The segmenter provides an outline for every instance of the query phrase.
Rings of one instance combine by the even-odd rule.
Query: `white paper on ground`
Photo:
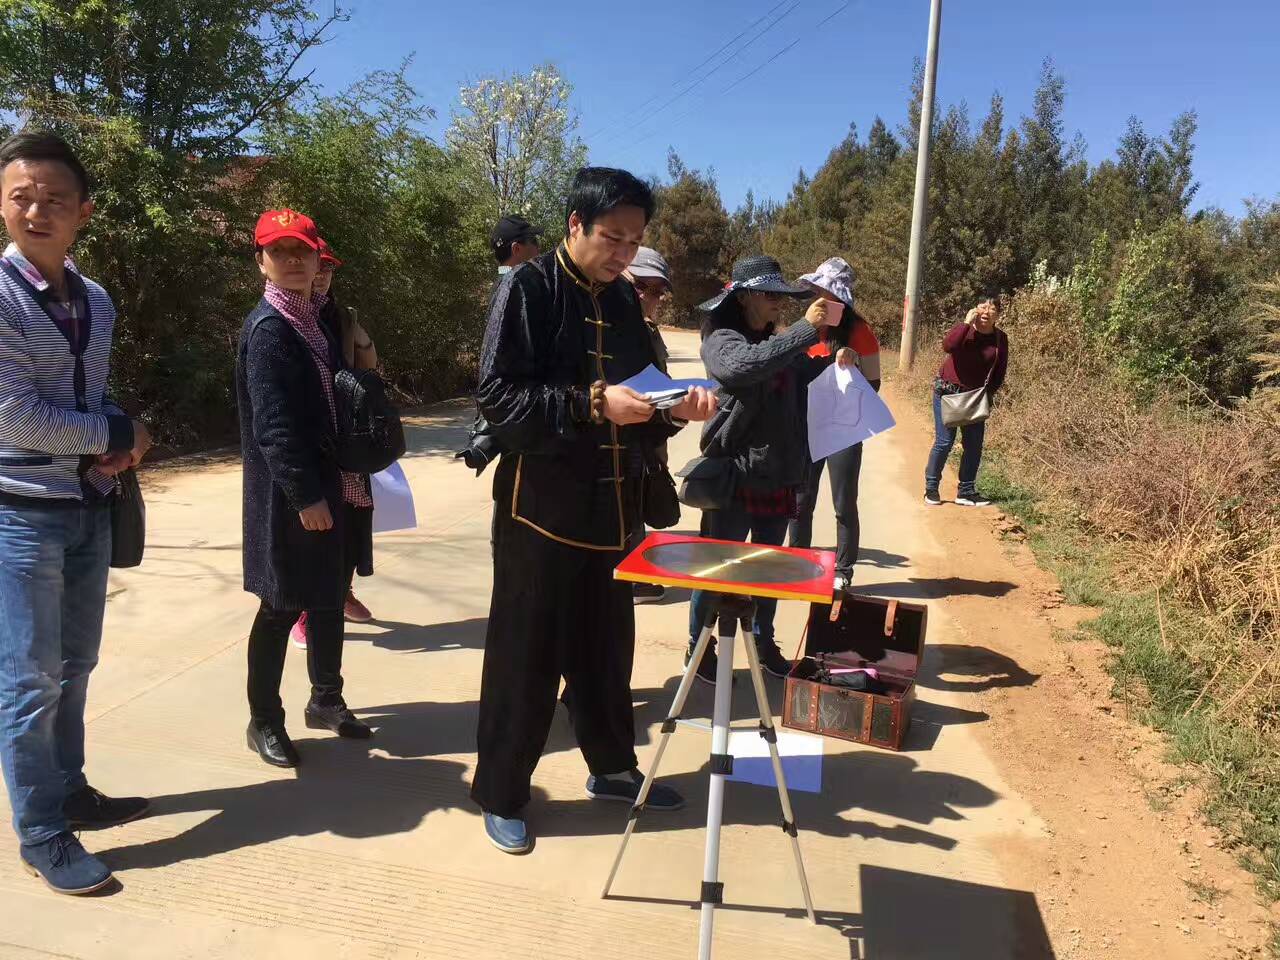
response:
[[[814,793],[821,793],[823,742],[822,737],[777,730],[777,744],[788,789]],[[729,752],[734,758],[733,767],[734,771],[727,779],[776,788],[776,781],[767,742],[755,731],[735,731],[730,734]]]
[[[393,463],[387,470],[371,475],[372,498],[374,503],[373,532],[378,533],[417,528],[417,522],[413,495],[403,470],[398,463]]]
[[[895,424],[894,417],[885,403],[856,368],[842,368],[833,363],[808,386],[808,439],[811,458],[816,462],[892,428]]]

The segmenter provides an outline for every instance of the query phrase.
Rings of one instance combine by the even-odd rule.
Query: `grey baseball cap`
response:
[[[665,259],[655,250],[649,247],[640,246],[634,259],[627,269],[632,276],[639,278],[656,278],[665,281],[669,287],[672,286],[669,267]]]

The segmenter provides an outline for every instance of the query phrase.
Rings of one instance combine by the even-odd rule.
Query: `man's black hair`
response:
[[[577,212],[587,233],[598,218],[621,206],[632,206],[641,208],[644,212],[646,225],[652,218],[656,207],[652,191],[648,185],[627,171],[604,167],[583,167],[577,172],[569,191],[566,212],[566,225],[569,215]]]
[[[69,144],[55,133],[27,131],[11,136],[0,145],[0,175],[10,163],[18,161],[53,161],[62,163],[69,169],[77,181],[82,201],[88,200],[91,192],[91,184],[87,171]]]

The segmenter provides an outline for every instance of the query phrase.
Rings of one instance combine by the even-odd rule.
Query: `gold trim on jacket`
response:
[[[554,541],[571,546],[605,552],[625,550],[628,535],[623,504],[622,487],[625,479],[622,474],[621,452],[626,446],[620,443],[617,424],[609,422],[613,471],[612,477],[599,478],[601,482],[613,482],[619,533],[618,544],[604,545],[578,541],[558,536],[519,514],[519,504],[524,458],[523,454],[518,457],[511,504],[512,518]],[[605,380],[604,359],[611,356],[604,351],[604,329],[612,325],[603,318],[598,294],[609,285],[590,282],[581,272],[568,250],[564,242],[556,250],[556,262],[570,279],[590,297],[595,317],[585,317],[584,322],[595,326],[596,350],[586,352],[595,358],[597,380]]]

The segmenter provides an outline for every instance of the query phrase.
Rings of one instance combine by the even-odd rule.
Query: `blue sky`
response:
[[[789,0],[777,12],[799,5],[706,81],[646,122],[637,122],[680,90],[694,66],[777,4],[777,0],[651,0],[643,4],[572,0],[531,3],[355,0],[335,42],[310,57],[317,81],[336,91],[367,72],[416,54],[409,77],[438,115],[428,133],[442,134],[461,82],[554,61],[575,86],[574,97],[593,162],[623,166],[643,175],[665,172],[669,145],[692,167],[714,167],[726,205],[734,207],[751,188],[760,197],[784,198],[800,167],[812,173],[853,121],[864,134],[878,113],[895,127],[903,120],[913,57],[924,56],[929,0],[855,0],[819,29],[817,24],[844,5],[844,0]],[[966,101],[976,123],[985,113],[992,91],[1002,92],[1010,120],[1028,111],[1042,60],[1051,55],[1068,82],[1066,128],[1083,133],[1092,163],[1111,154],[1130,114],[1138,115],[1150,132],[1163,132],[1178,113],[1190,107],[1200,114],[1196,174],[1202,185],[1196,206],[1215,205],[1239,214],[1246,196],[1280,196],[1280,71],[1280,3],[1275,0],[1073,0],[944,0],[938,94],[940,105]],[[791,50],[726,92],[727,88],[797,39]]]

